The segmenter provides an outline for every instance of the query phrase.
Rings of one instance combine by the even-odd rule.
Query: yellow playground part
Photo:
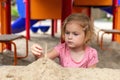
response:
[[[6,15],[6,11],[3,5],[2,4],[3,1],[6,1],[4,0],[0,0],[0,35],[6,33],[6,22],[5,24],[6,20],[6,16],[4,15]],[[0,43],[0,51],[2,51],[4,47],[3,43]]]
[[[74,0],[74,4],[76,5],[87,6],[112,6],[113,0]]]
[[[31,19],[61,19],[62,7],[62,1],[60,0],[31,0],[30,5],[30,15]],[[74,7],[74,5],[72,11],[73,13],[78,12],[83,12],[87,14],[88,8]]]
[[[30,3],[30,13],[31,19],[61,19],[62,5],[62,0],[31,0]],[[99,2],[96,0],[74,0],[74,5],[83,6],[111,6],[113,2],[111,1],[113,0],[99,0]],[[78,8],[73,7],[73,12],[78,12],[76,11],[80,12],[82,10],[77,10],[81,8],[79,7],[80,8],[76,7]]]
[[[30,0],[30,11],[31,19],[60,19],[61,17],[61,4],[62,6],[61,2],[62,4],[61,0]]]
[[[5,3],[5,2],[9,4],[11,4],[7,1],[9,0],[0,0],[0,35],[3,34],[9,34],[11,30],[10,25],[11,22],[8,21],[11,19],[10,14],[6,14],[10,12],[9,8],[11,8],[9,6],[11,5],[7,6]],[[2,43],[0,43],[0,51],[1,51],[7,46]]]
[[[117,6],[115,10],[114,11],[115,15],[114,13],[114,19],[113,28],[119,30],[120,30],[120,23],[119,25],[120,17],[120,6]],[[120,34],[116,34],[118,35],[114,35],[113,39],[118,42],[120,43]]]

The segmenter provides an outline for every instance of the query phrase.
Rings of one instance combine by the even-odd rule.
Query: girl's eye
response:
[[[76,34],[76,36],[80,34],[74,33],[75,36]]]
[[[80,34],[77,33],[72,33],[77,36],[78,35]]]
[[[70,32],[65,32],[65,34],[70,34]]]

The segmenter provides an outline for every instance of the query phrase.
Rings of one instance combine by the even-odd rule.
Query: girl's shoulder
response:
[[[90,46],[86,46],[86,50],[92,51],[96,51],[96,49]]]
[[[89,54],[93,55],[97,54],[97,50],[94,48],[90,46],[87,46],[86,48],[86,52]]]
[[[86,56],[88,60],[89,64],[87,65],[90,66],[94,64],[98,63],[99,59],[98,61],[98,54],[96,49],[92,47],[88,46],[86,49]]]
[[[67,45],[64,43],[60,43],[54,47],[54,51],[55,50],[60,54],[64,53],[67,49],[66,48],[65,46]]]

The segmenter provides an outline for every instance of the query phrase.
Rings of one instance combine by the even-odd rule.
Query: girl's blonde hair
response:
[[[85,30],[85,43],[89,43],[87,42],[89,41],[93,38],[94,32],[94,28],[92,19],[91,21],[90,18],[84,14],[76,13],[75,13],[70,15],[64,20],[62,28],[62,37],[64,41],[65,37],[65,32],[66,26],[69,22],[73,21],[77,21],[81,23],[79,23],[80,25],[81,27],[82,25],[84,32]]]

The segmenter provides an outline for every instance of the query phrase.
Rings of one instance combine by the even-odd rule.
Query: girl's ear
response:
[[[64,41],[65,43],[65,22],[62,27],[61,34],[62,41],[61,39],[62,44]]]
[[[65,42],[65,33],[62,28],[61,37],[61,41],[62,43]]]
[[[87,42],[87,38],[85,38],[84,43],[85,45]]]
[[[88,43],[89,40],[88,37],[85,37],[84,44]]]

